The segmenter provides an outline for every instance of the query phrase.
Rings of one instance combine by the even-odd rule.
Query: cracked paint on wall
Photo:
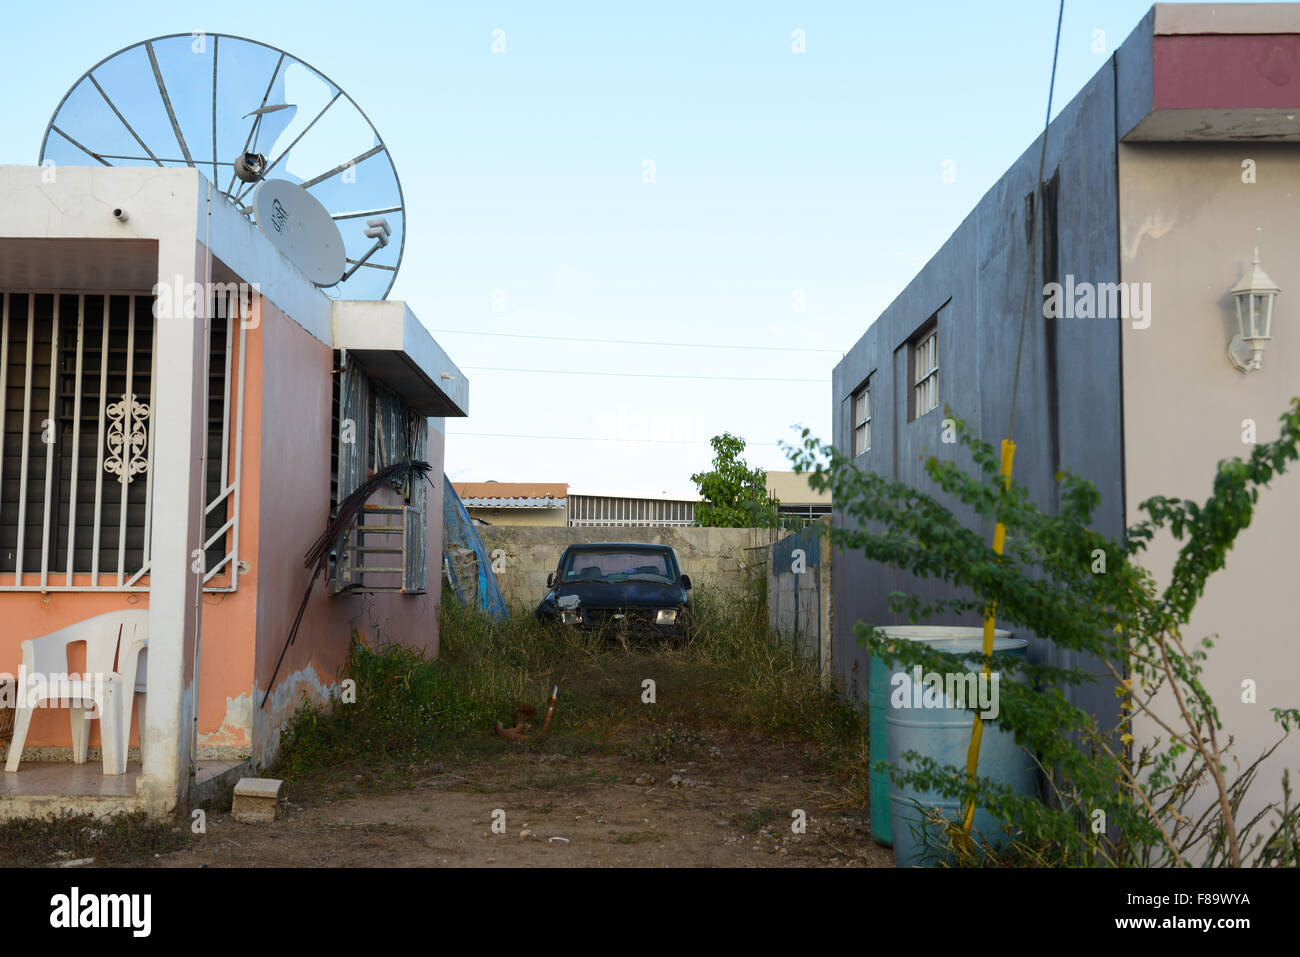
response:
[[[199,733],[199,747],[224,746],[248,746],[251,741],[253,698],[250,692],[234,697],[227,697],[225,715],[217,730]]]

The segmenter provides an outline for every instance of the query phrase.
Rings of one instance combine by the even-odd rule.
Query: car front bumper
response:
[[[643,635],[676,636],[684,635],[687,631],[688,615],[684,610],[678,608],[674,622],[661,624],[656,621],[659,609],[594,608],[584,607],[574,616],[557,615],[556,619],[567,626],[587,631],[604,631],[619,633]]]

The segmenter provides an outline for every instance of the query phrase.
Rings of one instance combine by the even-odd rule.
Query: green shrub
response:
[[[1005,554],[996,555],[983,534],[963,524],[940,498],[898,481],[857,469],[852,460],[804,433],[802,445],[788,449],[791,460],[815,490],[830,489],[845,523],[831,532],[835,544],[916,576],[945,582],[948,597],[928,602],[913,594],[893,593],[891,607],[912,621],[935,615],[983,614],[994,608],[999,624],[1034,634],[1069,652],[1099,657],[1114,678],[1119,719],[1110,727],[1068,701],[1061,688],[1096,680],[1080,668],[1029,664],[1008,655],[993,655],[992,666],[1002,672],[999,722],[1047,768],[1048,801],[1016,794],[985,778],[968,779],[966,770],[909,752],[910,766],[888,766],[897,780],[950,797],[976,801],[1019,833],[1018,858],[1083,865],[1185,865],[1195,855],[1205,864],[1296,864],[1300,813],[1285,800],[1248,821],[1238,821],[1238,809],[1270,747],[1238,774],[1228,776],[1230,739],[1200,678],[1211,639],[1195,642],[1184,632],[1210,575],[1222,567],[1237,536],[1250,522],[1259,491],[1300,455],[1300,398],[1283,415],[1280,439],[1256,446],[1249,459],[1220,462],[1211,497],[1204,503],[1155,497],[1138,506],[1148,516],[1113,542],[1090,527],[1099,496],[1090,482],[1063,472],[1059,515],[1041,512],[1022,485],[1001,479],[999,454],[957,422],[957,432],[975,467],[970,474],[955,462],[927,459],[924,470],[946,500],[959,502],[989,525],[1000,521],[1006,528]],[[854,628],[870,653],[930,672],[964,671],[984,656],[947,654],[913,641],[893,640],[860,621]],[[1182,544],[1168,584],[1161,590],[1135,557],[1165,527]],[[1137,714],[1156,721],[1162,734],[1130,754]],[[1297,709],[1273,709],[1283,738],[1300,719]],[[976,861],[980,856],[949,828],[958,860]],[[1204,785],[1216,799],[1208,810],[1192,804]]]

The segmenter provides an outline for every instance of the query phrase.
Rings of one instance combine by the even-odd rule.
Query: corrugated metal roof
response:
[[[567,506],[567,498],[545,497],[487,497],[463,498],[462,503],[467,508],[562,508]]]
[[[464,502],[472,498],[564,498],[568,491],[568,483],[522,482],[453,482],[453,487]]]

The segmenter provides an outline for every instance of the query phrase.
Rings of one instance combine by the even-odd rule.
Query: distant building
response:
[[[454,487],[472,520],[479,524],[500,525],[591,527],[678,527],[694,525],[696,504],[702,499],[697,495],[673,495],[663,492],[635,492],[619,490],[577,490],[564,483],[488,482],[454,482]],[[779,514],[811,521],[831,513],[830,493],[813,492],[805,476],[779,471],[767,473],[767,492],[779,500]]]
[[[692,526],[695,519],[695,505],[699,500],[699,496],[671,496],[665,493],[648,493],[644,494],[625,492],[575,491],[570,493],[569,525],[575,527],[623,526],[654,527]]]
[[[474,523],[496,525],[563,526],[567,524],[568,508],[567,494],[568,486],[564,483],[523,483],[486,481],[488,482],[457,482],[452,484]]]
[[[768,471],[766,485],[769,496],[775,497],[778,502],[778,512],[781,516],[802,518],[808,521],[813,521],[823,516],[829,516],[832,511],[831,495],[829,491],[821,492],[814,491],[809,485],[807,475],[799,474],[792,471]]]

